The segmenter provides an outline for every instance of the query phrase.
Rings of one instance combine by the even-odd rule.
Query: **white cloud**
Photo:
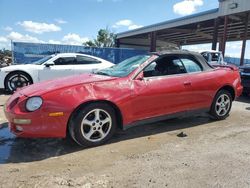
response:
[[[49,40],[48,43],[51,44],[61,44],[62,42],[61,41],[53,40]]]
[[[144,26],[140,25],[132,24],[134,25],[131,25],[127,28],[130,30],[137,29],[142,27]]]
[[[18,22],[18,25],[22,26],[25,30],[33,33],[40,34],[44,33],[45,32],[53,32],[60,31],[61,29],[60,27],[54,24],[42,23],[30,21],[25,21],[21,22]]]
[[[12,31],[13,30],[12,27],[7,26],[3,28],[3,30],[8,31]]]
[[[241,57],[241,51],[235,52],[226,51],[225,54],[226,57],[230,57],[239,58]],[[247,58],[246,55],[245,58]]]
[[[68,23],[68,22],[62,19],[59,18],[54,20],[59,24],[64,24]]]
[[[44,41],[38,39],[38,38],[30,36],[31,35],[26,34],[24,35],[17,32],[12,31],[8,36],[7,34],[7,38],[10,40],[12,40],[18,42],[30,42],[39,43],[43,43]]]
[[[115,23],[112,27],[115,28],[127,27],[128,30],[131,30],[136,29],[144,26],[140,25],[138,25],[133,23],[133,21],[128,19],[123,19],[125,20],[120,20]]]
[[[226,43],[226,47],[225,56],[232,57],[236,57],[240,58],[241,55],[242,41],[237,41],[233,42],[228,42]],[[245,58],[249,58],[248,52],[247,54],[246,52],[245,54]],[[246,49],[246,51],[247,53],[248,49]]]
[[[54,40],[52,39],[48,41],[44,41],[37,38],[29,35],[27,34],[23,34],[16,32],[13,31],[6,36],[0,36],[0,49],[4,48],[9,49],[10,49],[11,45],[11,40],[15,42],[23,42],[40,43],[59,44],[77,45],[81,45],[85,42],[89,41],[90,40],[86,37],[82,37],[77,34],[73,33],[69,33],[66,35],[60,40]]]
[[[238,41],[234,42],[227,42],[226,45],[226,49],[229,48],[233,50],[241,50],[242,44],[242,42],[241,41]]]
[[[11,48],[11,40],[17,42],[28,42],[39,43],[43,43],[45,42],[36,38],[26,34],[24,35],[17,32],[11,31],[13,32],[10,33],[6,36],[0,36],[0,49],[4,48],[9,49]]]
[[[62,43],[73,45],[81,45],[85,42],[89,41],[90,40],[86,37],[82,37],[77,34],[73,33],[68,33],[68,34],[64,36],[62,40],[64,42]]]
[[[0,42],[3,43],[8,42],[8,39],[6,37],[0,36]]]
[[[5,37],[4,36],[0,36],[0,49],[6,48],[4,49],[10,49],[11,48],[11,44],[9,40]]]
[[[242,41],[236,41],[234,42],[228,42],[226,43],[225,56],[228,57],[233,57],[240,58],[241,54]],[[212,45],[211,43],[208,43],[206,44],[190,45],[182,46],[182,49],[185,49],[193,51],[200,52],[206,50],[210,50]],[[246,52],[248,52],[250,49],[250,41],[247,41]],[[248,53],[245,53],[245,57],[246,59],[250,59],[250,54]],[[218,49],[219,43],[218,45],[217,43],[217,51]]]
[[[205,44],[191,45],[182,46],[182,49],[186,49],[187,50],[199,52],[207,50],[210,50],[211,48],[211,44],[209,43],[210,44]]]
[[[27,34],[23,34],[16,32],[13,31],[8,34],[9,35],[4,36],[0,36],[0,49],[6,48],[4,49],[10,49],[11,47],[11,40],[15,42],[23,42],[40,43],[59,44],[77,45],[81,45],[85,42],[89,41],[90,40],[86,37],[82,37],[77,34],[73,33],[69,33],[66,35],[60,40],[53,40],[53,39],[46,41],[41,40],[35,37],[31,36]]]
[[[203,0],[184,0],[180,2],[179,2],[175,4],[174,3],[173,10],[176,14],[182,15],[182,16],[191,14],[195,12],[197,8],[198,7],[203,5]]]
[[[125,26],[129,26],[133,24],[134,23],[130,20],[126,19],[122,20],[121,20],[115,23],[114,27]]]

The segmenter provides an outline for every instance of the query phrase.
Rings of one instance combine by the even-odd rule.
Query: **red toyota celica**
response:
[[[237,68],[226,66],[215,68],[209,65],[203,57],[197,53],[185,51],[168,51],[166,52],[157,53],[146,55],[140,55],[132,57],[110,68],[104,69],[91,74],[84,74],[76,76],[67,77],[39,83],[25,87],[15,92],[8,100],[5,107],[5,113],[8,120],[11,131],[19,137],[66,137],[67,133],[80,145],[90,146],[94,146],[102,144],[112,137],[117,127],[125,129],[132,126],[162,120],[179,116],[189,113],[204,112],[208,112],[214,119],[221,120],[226,118],[229,114],[232,105],[232,101],[241,94],[242,90],[240,75]]]

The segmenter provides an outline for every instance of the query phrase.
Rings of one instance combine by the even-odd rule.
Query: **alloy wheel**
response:
[[[102,109],[95,109],[86,114],[82,120],[81,125],[81,132],[84,138],[89,141],[93,142],[97,142],[103,140],[109,133],[111,129],[112,125],[112,120],[110,114],[106,111]]]
[[[225,94],[221,94],[223,95],[220,95],[216,101],[215,110],[218,116],[224,116],[229,110],[231,106],[231,104],[229,96]]]

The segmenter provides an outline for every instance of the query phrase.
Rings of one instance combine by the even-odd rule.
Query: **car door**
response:
[[[56,78],[63,77],[75,74],[74,67],[76,63],[76,57],[72,55],[70,56],[68,56],[58,57],[50,61],[53,61],[54,65],[46,66],[46,63],[41,71],[40,69],[38,73],[39,79],[39,81],[47,80]]]
[[[213,70],[214,69],[205,70],[202,65],[198,60],[191,56],[187,55],[183,55],[180,59],[185,67],[186,70],[188,74],[186,74],[186,86],[187,92],[186,94],[189,100],[188,101],[188,109],[191,110],[206,108],[209,108],[213,99],[214,93],[216,90],[216,83],[218,80]]]
[[[133,113],[135,119],[142,119],[154,117],[163,115],[168,114],[172,114],[180,112],[185,112],[187,109],[187,104],[189,99],[187,97],[185,82],[186,80],[186,76],[184,67],[178,59],[178,57],[173,56],[169,56],[157,61],[153,62],[143,70],[144,79],[135,79],[133,85],[134,97],[132,101],[132,105]],[[171,70],[170,66],[166,66],[165,69],[169,69],[164,74],[164,66],[161,67],[160,64],[175,64],[171,67],[176,67],[176,70]]]
[[[98,60],[91,57],[81,55],[77,55],[76,58],[76,66],[74,66],[75,75],[76,74],[89,73],[94,71],[98,69],[98,68],[101,64],[102,62]]]

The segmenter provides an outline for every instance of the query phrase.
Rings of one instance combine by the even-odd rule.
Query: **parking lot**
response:
[[[242,97],[234,102],[230,116],[225,120],[216,122],[211,120],[206,114],[200,114],[194,117],[186,117],[179,119],[174,119],[153,124],[132,128],[126,131],[119,131],[113,139],[105,145],[93,148],[81,148],[77,146],[69,140],[61,139],[18,139],[9,133],[6,120],[3,113],[3,105],[9,96],[2,94],[0,96],[0,138],[0,187],[120,187],[242,187],[250,187],[250,123],[249,119],[250,115],[250,97]],[[177,136],[181,131],[188,135],[182,138]]]

